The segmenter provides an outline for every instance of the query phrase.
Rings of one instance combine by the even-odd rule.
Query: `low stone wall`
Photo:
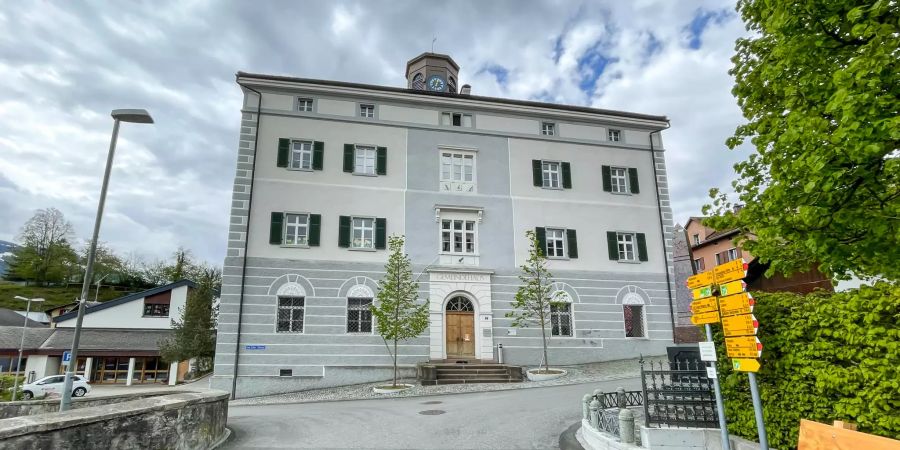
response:
[[[70,410],[62,413],[39,414],[0,420],[0,449],[87,449],[96,450],[101,448],[182,449],[209,449],[226,436],[226,428],[228,393],[220,391],[207,391],[159,395],[140,399]]]
[[[624,443],[616,436],[593,429],[589,421],[583,419],[580,434],[586,450],[722,450],[722,443],[719,429],[703,428],[648,428],[641,425],[641,445]],[[736,436],[730,436],[731,450],[759,450],[759,444]]]
[[[60,403],[60,397],[50,398],[51,399],[8,402],[4,402],[0,403],[0,419],[4,419],[16,417],[58,412]],[[99,397],[92,397],[88,396],[79,398],[72,398],[71,409],[78,409],[146,398],[170,394],[167,392],[144,392],[119,395]]]

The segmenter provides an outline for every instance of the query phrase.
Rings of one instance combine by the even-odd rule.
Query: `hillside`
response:
[[[80,288],[76,286],[68,288],[60,287],[49,287],[27,286],[0,282],[0,308],[7,308],[15,310],[24,310],[26,306],[24,302],[14,299],[15,295],[30,298],[43,298],[47,300],[39,306],[32,304],[33,309],[42,311],[54,307],[74,302],[80,294]],[[133,291],[114,290],[106,287],[102,287],[97,301],[106,301],[126,295]],[[90,301],[94,298],[95,289],[91,288]]]
[[[7,262],[3,260],[6,258],[12,256],[13,253],[19,246],[11,242],[0,240],[0,279],[2,279],[6,272],[8,268]]]

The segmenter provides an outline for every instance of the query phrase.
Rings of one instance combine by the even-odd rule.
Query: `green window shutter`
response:
[[[533,186],[543,187],[542,164],[542,160],[532,160],[533,178]]]
[[[283,234],[283,212],[271,212],[270,231],[270,244],[277,245],[282,244]]]
[[[618,260],[619,252],[618,254],[617,233],[613,231],[609,231],[607,234],[608,252],[610,260]]]
[[[386,218],[375,218],[375,249],[385,249],[386,247],[387,236],[386,235]]]
[[[637,233],[636,236],[638,251],[639,261],[648,261],[648,258],[646,242],[646,238],[644,233]]]
[[[639,187],[637,168],[630,168],[628,169],[630,188],[630,193],[636,194],[640,192]]]
[[[535,235],[538,242],[538,247],[542,255],[546,256],[547,252],[546,239],[546,232],[545,228],[541,227],[535,227]]]
[[[277,163],[277,167],[288,167],[289,160],[290,144],[291,146],[290,139],[284,138],[280,138],[278,144]]]
[[[376,147],[376,174],[381,175],[386,175],[387,165],[387,147]]]
[[[321,214],[310,214],[309,219],[309,228],[308,245],[312,247],[320,245]]]
[[[313,145],[313,149],[312,170],[323,170],[324,160],[324,142],[318,141],[314,141]]]
[[[608,192],[612,192],[611,179],[611,170],[610,166],[603,165],[602,168],[602,179],[603,191]]]
[[[576,230],[572,229],[566,230],[566,234],[568,250],[568,257],[572,259],[578,258],[577,239],[576,234]]]
[[[351,216],[339,216],[339,231],[338,235],[339,241],[339,247],[347,248],[350,247],[351,231]]]
[[[569,162],[561,162],[562,180],[562,184],[564,189],[571,189],[572,187],[571,170]]]
[[[355,144],[344,144],[343,165],[343,171],[345,172],[352,173],[354,170],[354,158]]]

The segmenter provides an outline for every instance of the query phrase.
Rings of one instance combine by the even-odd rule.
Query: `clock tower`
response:
[[[418,90],[441,92],[457,93],[459,65],[448,55],[426,52],[408,61],[406,68],[406,74],[408,82],[408,88]]]

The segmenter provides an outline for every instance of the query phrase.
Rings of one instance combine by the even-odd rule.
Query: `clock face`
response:
[[[427,82],[427,86],[429,90],[434,91],[443,91],[445,87],[446,83],[443,78],[439,75],[432,75]]]

